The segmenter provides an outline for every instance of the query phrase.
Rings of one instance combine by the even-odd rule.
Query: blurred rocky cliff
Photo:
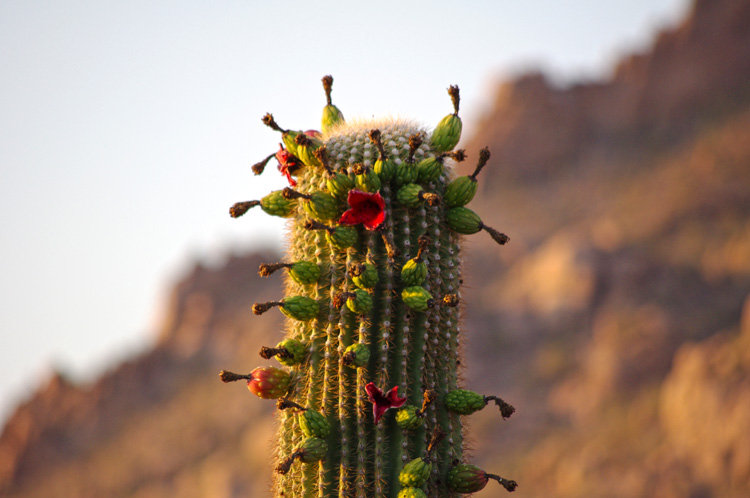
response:
[[[476,464],[519,481],[518,495],[546,497],[750,497],[750,2],[745,0],[697,0],[689,19],[660,35],[651,50],[622,61],[609,80],[557,89],[538,73],[501,85],[476,134],[461,143],[471,156],[460,173],[468,173],[480,147],[489,145],[493,159],[480,177],[480,193],[471,206],[489,223],[512,236],[510,244],[500,249],[483,233],[466,238],[464,276],[466,387],[501,396],[515,405],[518,413],[503,423],[492,409],[468,417]],[[279,279],[257,277],[258,263],[278,259],[276,255],[232,256],[222,268],[196,267],[176,288],[158,346],[85,386],[73,385],[60,376],[53,378],[13,414],[0,437],[0,495],[11,497],[225,497],[266,496],[271,465],[267,454],[273,426],[272,405],[250,396],[242,386],[220,384],[216,374],[222,368],[241,370],[259,365],[258,346],[278,342],[282,325],[278,312],[252,317],[249,304],[280,295]],[[498,496],[491,484],[476,496]]]

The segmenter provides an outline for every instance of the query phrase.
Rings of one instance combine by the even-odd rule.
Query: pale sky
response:
[[[457,83],[461,89],[464,131],[467,135],[491,96],[492,85],[529,69],[543,69],[559,83],[607,77],[617,56],[647,48],[657,29],[676,23],[690,9],[688,0],[631,0],[605,3],[600,0],[456,1],[307,2],[154,0],[106,1],[2,0],[0,8],[0,422],[57,368],[79,379],[97,374],[152,343],[169,288],[196,259],[218,262],[230,252],[279,243],[282,225],[259,211],[233,221],[227,211],[233,202],[258,198],[285,184],[272,162],[263,177],[254,177],[249,166],[275,150],[280,136],[261,124],[261,115],[271,111],[283,128],[317,129],[324,100],[320,77],[334,75],[333,102],[349,117],[391,114],[412,117],[432,126],[451,110],[446,88]]]

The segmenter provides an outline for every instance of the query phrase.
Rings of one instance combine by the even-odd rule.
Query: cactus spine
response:
[[[457,86],[449,89],[455,110],[431,132],[410,121],[377,121],[349,125],[331,102],[332,77],[323,78],[327,104],[322,121],[324,133],[285,131],[267,114],[262,121],[281,134],[287,149],[276,153],[281,171],[296,188],[278,192],[262,200],[235,204],[230,214],[237,218],[257,204],[268,214],[289,218],[288,262],[261,265],[260,274],[266,276],[281,268],[287,269],[287,297],[271,296],[272,301],[252,305],[256,315],[277,307],[287,316],[287,335],[275,348],[263,347],[260,356],[277,359],[290,378],[269,367],[244,375],[222,372],[224,382],[244,379],[256,394],[280,399],[275,494],[284,497],[339,497],[456,496],[472,486],[461,481],[469,468],[463,461],[463,433],[461,417],[495,400],[505,418],[513,407],[493,396],[484,396],[459,388],[460,344],[459,312],[460,280],[459,242],[462,235],[484,230],[502,244],[508,237],[483,224],[478,214],[464,207],[476,190],[476,173],[469,178],[453,180],[452,164],[465,158],[464,151],[450,152],[461,137]],[[489,161],[489,150],[482,150],[478,171]],[[486,482],[485,474],[476,474],[479,484]]]

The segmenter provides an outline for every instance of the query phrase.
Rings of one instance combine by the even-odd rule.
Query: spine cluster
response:
[[[229,211],[236,218],[257,206],[268,214],[289,219],[290,240],[286,261],[263,264],[258,271],[264,278],[282,270],[288,275],[285,295],[252,306],[255,315],[277,308],[288,317],[286,337],[275,345],[259,345],[260,357],[280,364],[256,368],[247,375],[221,371],[223,382],[246,380],[249,390],[262,399],[276,399],[280,422],[275,469],[275,494],[280,497],[446,497],[478,491],[492,478],[512,492],[517,484],[464,462],[462,418],[494,402],[505,419],[513,413],[513,407],[498,397],[479,394],[459,387],[460,349],[459,307],[461,278],[459,252],[460,236],[485,231],[500,244],[507,243],[508,237],[483,223],[479,215],[466,207],[477,191],[477,176],[491,156],[487,148],[478,152],[474,174],[454,179],[452,165],[468,158],[464,150],[454,150],[461,135],[458,86],[449,89],[454,108],[431,133],[412,122],[377,121],[349,125],[331,99],[332,77],[323,77],[326,100],[320,131],[284,130],[269,113],[262,122],[281,134],[280,149],[251,168],[260,175],[274,156],[290,186],[257,200],[236,203]]]

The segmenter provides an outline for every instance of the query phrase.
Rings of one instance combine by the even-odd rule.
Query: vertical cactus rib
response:
[[[454,109],[431,131],[407,120],[382,120],[348,123],[331,98],[333,77],[322,78],[325,100],[320,132],[281,128],[270,113],[262,121],[281,136],[281,149],[253,166],[253,172],[260,175],[274,156],[278,161],[281,181],[293,187],[276,190],[260,200],[235,203],[229,214],[238,218],[254,207],[270,215],[288,218],[289,246],[285,262],[262,265],[261,275],[285,274],[285,297],[269,296],[268,302],[252,305],[256,315],[277,308],[287,316],[283,344],[263,348],[262,357],[280,362],[283,369],[263,367],[248,375],[223,373],[223,381],[247,380],[251,391],[261,398],[280,398],[274,486],[277,498],[403,498],[415,497],[446,498],[476,491],[496,477],[464,461],[462,418],[499,397],[460,389],[461,349],[459,300],[461,277],[459,245],[462,236],[484,231],[500,244],[508,243],[508,237],[484,224],[479,214],[466,207],[477,190],[477,176],[490,159],[489,149],[482,149],[474,174],[454,179],[453,165],[467,157],[463,150],[453,150],[460,140],[459,93],[455,85],[448,89]],[[516,482],[499,478],[505,490],[514,491]]]

